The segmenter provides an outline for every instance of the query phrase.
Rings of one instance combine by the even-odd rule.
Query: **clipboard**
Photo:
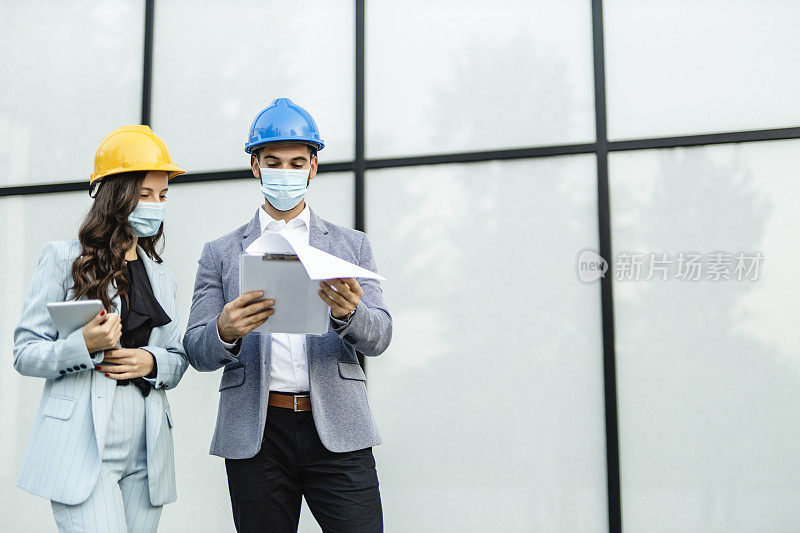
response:
[[[239,267],[240,283],[240,294],[256,290],[262,290],[265,297],[275,301],[275,313],[263,324],[252,331],[266,333],[301,333],[319,335],[327,333],[330,323],[329,308],[318,294],[318,282],[327,279],[344,278],[385,279],[380,275],[294,239],[275,232],[265,232],[249,246],[240,257]]]
[[[269,298],[275,301],[275,313],[263,324],[252,331],[267,333],[325,334],[328,330],[328,307],[318,296],[318,283],[310,279],[297,254],[276,253],[267,253],[262,255],[242,254],[240,258],[240,293],[260,290]]]

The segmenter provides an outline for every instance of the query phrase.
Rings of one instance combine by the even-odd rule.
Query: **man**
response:
[[[285,532],[297,530],[302,495],[323,531],[382,532],[382,514],[377,475],[371,447],[381,443],[367,400],[364,373],[358,363],[356,351],[368,356],[379,356],[391,342],[392,319],[384,304],[379,281],[346,279],[320,281],[319,297],[330,307],[330,327],[326,335],[268,334],[250,333],[274,314],[274,301],[259,291],[239,295],[239,255],[264,232],[279,232],[373,271],[377,268],[365,234],[322,220],[305,204],[304,195],[318,168],[317,151],[325,147],[312,116],[286,98],[277,99],[253,121],[245,151],[251,154],[252,174],[260,180],[263,204],[249,223],[206,245],[200,258],[190,316],[184,343],[191,365],[202,372],[223,368],[217,423],[210,453],[225,458],[235,526],[239,532]]]

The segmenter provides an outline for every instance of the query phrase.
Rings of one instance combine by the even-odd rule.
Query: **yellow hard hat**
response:
[[[165,171],[169,173],[168,179],[186,172],[174,164],[164,141],[159,137],[147,125],[130,125],[118,128],[109,133],[101,142],[97,150],[94,161],[94,170],[90,177],[90,184],[100,180],[106,176],[122,172],[141,171]]]

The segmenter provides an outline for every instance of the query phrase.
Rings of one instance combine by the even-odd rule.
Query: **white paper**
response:
[[[328,331],[329,308],[318,294],[318,280],[355,277],[381,280],[386,279],[377,274],[300,242],[275,232],[266,232],[248,247],[240,258],[240,294],[260,289],[267,298],[275,300],[275,312],[265,323],[253,331],[269,333],[289,333],[324,334]],[[295,254],[300,261],[264,260],[264,254]]]
[[[382,276],[294,239],[289,239],[277,232],[265,232],[244,251],[249,254],[280,253],[293,253],[297,255],[305,268],[311,280],[320,280],[342,278],[359,278],[385,280]]]

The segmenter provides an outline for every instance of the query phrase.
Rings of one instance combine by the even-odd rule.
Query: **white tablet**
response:
[[[51,303],[47,303],[47,308],[59,333],[59,338],[65,338],[88,323],[99,313],[105,308],[100,300],[78,300],[76,301],[70,301]]]

